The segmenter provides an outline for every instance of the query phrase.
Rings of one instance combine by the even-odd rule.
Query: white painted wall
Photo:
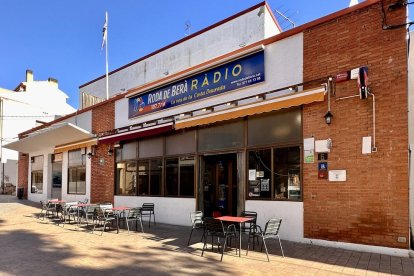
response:
[[[195,211],[196,205],[196,200],[193,198],[179,198],[157,197],[149,197],[127,196],[115,196],[114,201],[114,206],[140,207],[144,203],[155,203],[155,208],[156,222],[171,224],[176,225],[191,226],[190,213]],[[143,219],[147,222],[147,216]]]
[[[86,158],[86,192],[84,195],[78,194],[68,194],[68,151],[63,152],[62,169],[62,199],[68,201],[68,202],[77,201],[82,201],[86,199],[87,198],[90,203],[91,193],[91,184],[90,186],[91,180],[91,161],[92,160],[87,157]],[[91,147],[87,147],[86,152],[90,152],[91,151]]]
[[[28,200],[36,202],[38,202],[41,200],[47,200],[48,198],[48,192],[50,189],[49,185],[51,185],[51,182],[47,180],[49,179],[48,175],[51,174],[51,168],[49,165],[49,160],[48,156],[54,152],[54,147],[46,149],[40,151],[34,152],[29,155],[28,177],[28,185],[27,189],[28,193]],[[31,175],[32,167],[31,169],[32,164],[30,161],[31,157],[37,156],[41,156],[39,155],[43,155],[43,187],[42,194],[39,194],[31,193]]]
[[[282,218],[282,224],[279,232],[281,239],[300,242],[304,242],[303,214],[303,202],[270,201],[254,200],[247,200],[245,206],[245,210],[258,212],[257,224],[261,226],[263,230],[266,223],[269,219],[274,218]]]
[[[110,96],[120,93],[123,90],[127,90],[165,77],[164,73],[168,71],[169,75],[179,72],[183,70],[214,58],[240,48],[240,45],[248,45],[261,40],[271,35],[280,32],[275,23],[269,20],[269,11],[265,8],[265,13],[258,16],[260,8],[247,13],[172,47],[146,59],[130,66],[109,76],[109,92]],[[84,87],[80,88],[80,93],[84,92],[102,98],[106,98],[106,87],[105,79],[101,79]]]
[[[303,82],[303,34],[301,33],[266,46],[265,51],[265,82],[242,89],[235,90],[221,95],[203,99],[203,100],[168,109],[132,119],[128,119],[128,99],[124,98],[115,102],[115,128],[117,128],[139,123],[150,121],[199,109],[212,105],[223,104],[227,102],[258,94],[276,89]]]
[[[66,122],[70,123],[90,132],[92,132],[92,112],[91,110],[80,114],[75,114],[69,118],[65,119],[64,122]]]

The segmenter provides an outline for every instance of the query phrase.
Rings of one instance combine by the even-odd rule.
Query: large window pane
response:
[[[280,199],[301,200],[300,165],[300,147],[296,147],[292,147],[280,148],[274,149],[274,156],[275,186],[274,191],[276,199]]]
[[[145,160],[147,161],[139,161],[138,164],[138,194],[141,195],[148,195],[149,193],[149,161]]]
[[[199,138],[198,143],[199,151],[208,151],[224,149],[239,148],[244,146],[244,124],[242,120],[239,121],[225,124],[206,128],[199,129]]]
[[[68,194],[86,194],[86,169],[85,162],[86,164],[85,154],[82,154],[81,150],[74,150],[68,152]]]
[[[300,143],[302,139],[302,130],[301,109],[298,108],[294,109],[288,109],[264,115],[254,116],[248,118],[248,146],[254,146],[281,143],[290,143],[294,142]]]
[[[194,196],[194,180],[195,174],[194,176],[195,162],[194,157],[181,157],[180,160],[180,196]]]
[[[154,157],[163,156],[164,151],[163,150],[164,146],[163,145],[163,140],[165,140],[161,137],[157,138],[156,138],[139,141],[139,157],[141,158]]]
[[[150,190],[150,194],[153,195],[161,195],[162,179],[162,159],[155,159],[150,161],[150,186],[151,184]]]
[[[130,143],[126,143],[122,145],[122,147],[121,152],[122,150],[121,156],[122,160],[132,160],[137,158],[137,151],[138,143],[136,142],[132,142]]]
[[[271,149],[266,149],[260,150],[249,151],[248,156],[249,160],[248,171],[248,196],[254,198],[271,198],[272,179],[271,166]]]
[[[43,191],[43,171],[32,171],[31,176],[31,193],[37,193],[41,194]]]
[[[179,169],[178,162],[178,158],[173,158],[171,159],[166,159],[166,177],[165,194],[168,196],[178,196],[178,181],[179,183],[178,176],[178,167]]]
[[[117,163],[116,180],[117,178],[116,193],[118,195],[136,195],[136,163],[135,161],[131,161],[129,162],[125,162]]]
[[[44,161],[43,156],[36,156],[31,158],[31,193],[37,193],[41,194],[43,191],[43,163]]]
[[[178,134],[170,135],[166,137],[166,155],[174,155],[183,154],[194,153],[196,150],[196,146],[195,131],[190,131],[181,133]]]

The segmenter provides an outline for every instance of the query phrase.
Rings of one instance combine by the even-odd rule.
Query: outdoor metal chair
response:
[[[265,229],[266,230],[262,231],[261,227],[258,225],[255,226],[256,230],[254,236],[257,236],[262,238],[262,242],[261,251],[263,250],[263,244],[265,248],[268,261],[270,262],[268,251],[265,240],[268,239],[278,239],[282,254],[284,258],[284,254],[282,246],[279,235],[280,226],[281,226],[282,219],[270,219],[266,224]],[[248,254],[250,242],[250,237],[249,235],[248,245],[246,255]]]
[[[144,233],[142,221],[142,215],[141,208],[132,208],[130,209],[129,209],[127,214],[125,218],[127,226],[128,231],[129,233],[129,222],[134,222],[135,220],[135,228],[137,232],[138,221],[139,221],[141,228],[142,233]]]
[[[221,258],[220,261],[222,261],[224,253],[226,249],[228,240],[232,238],[237,238],[237,233],[236,226],[233,224],[229,225],[225,228],[222,221],[214,218],[208,217],[204,219],[204,228],[205,234],[204,239],[204,243],[201,256],[203,256],[206,247],[208,236],[211,236],[212,242],[212,251],[214,248],[213,241],[216,236],[218,243],[218,248],[220,248],[220,238],[224,239],[224,244],[222,248]],[[237,247],[236,252],[237,254]]]
[[[149,228],[151,224],[151,219],[152,215],[153,217],[154,224],[156,224],[155,219],[155,207],[154,203],[143,203],[141,211],[142,211],[142,216],[148,216],[149,218]]]
[[[187,246],[191,243],[190,242],[192,235],[194,229],[203,229],[203,212],[201,211],[190,212],[190,217],[192,225],[192,227],[188,241]],[[203,241],[204,235],[204,230],[202,236],[201,241]]]
[[[44,220],[44,218],[49,216],[51,214],[48,212],[52,212],[52,215],[55,210],[56,210],[55,206],[46,201],[42,200],[40,201],[41,207],[41,211],[38,216],[38,220],[43,214],[43,219],[41,220]]]
[[[76,205],[78,203],[76,202],[67,202],[60,205],[61,211],[61,216],[60,220],[64,226],[66,222],[66,218],[68,218],[69,224],[71,220],[70,217],[72,216],[74,221],[76,221],[76,217],[78,212],[76,208],[72,205]]]
[[[84,208],[84,214],[86,221],[86,222],[88,226],[91,221],[92,225],[94,223],[94,219],[95,209],[99,208],[101,207],[97,204],[93,205],[89,205]]]
[[[255,237],[258,244],[259,242],[258,237],[254,235],[255,233],[256,228],[255,227],[257,220],[257,212],[251,211],[245,211],[245,210],[241,212],[241,217],[251,218],[253,219],[248,222],[244,223],[241,225],[241,229],[239,229],[241,233],[246,233],[249,235],[249,239],[253,237]],[[253,242],[253,250],[255,247],[255,242]]]
[[[92,232],[93,234],[95,230],[95,229],[98,224],[103,224],[101,235],[101,237],[106,228],[107,223],[112,223],[115,221],[116,224],[117,219],[114,213],[109,211],[106,210],[108,209],[103,209],[100,205],[99,208],[95,208],[94,219],[94,226]],[[119,231],[118,227],[120,227],[117,224],[117,230]]]

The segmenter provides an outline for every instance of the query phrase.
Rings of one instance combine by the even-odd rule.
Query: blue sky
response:
[[[78,107],[78,87],[83,84],[105,73],[105,53],[100,51],[105,10],[109,12],[109,70],[113,70],[184,37],[186,22],[191,22],[190,33],[193,33],[254,5],[262,1],[254,0],[211,0],[207,1],[177,0],[140,1],[134,0],[117,1],[113,0],[75,0],[67,1],[45,0],[32,1],[26,0],[0,0],[0,88],[14,89],[20,82],[25,80],[25,71],[29,68],[34,71],[35,80],[46,80],[49,76],[59,80],[59,87],[70,96],[69,103],[76,108]],[[300,25],[325,15],[347,7],[350,0],[327,1],[323,0],[304,1],[270,0],[269,4],[272,9],[277,9],[287,14],[296,24]]]

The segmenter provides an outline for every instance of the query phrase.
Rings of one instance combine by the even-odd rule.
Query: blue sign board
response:
[[[265,80],[264,65],[264,50],[253,54],[195,75],[178,81],[160,88],[129,98],[129,118],[137,117],[146,114],[186,104],[206,98],[262,82]]]

